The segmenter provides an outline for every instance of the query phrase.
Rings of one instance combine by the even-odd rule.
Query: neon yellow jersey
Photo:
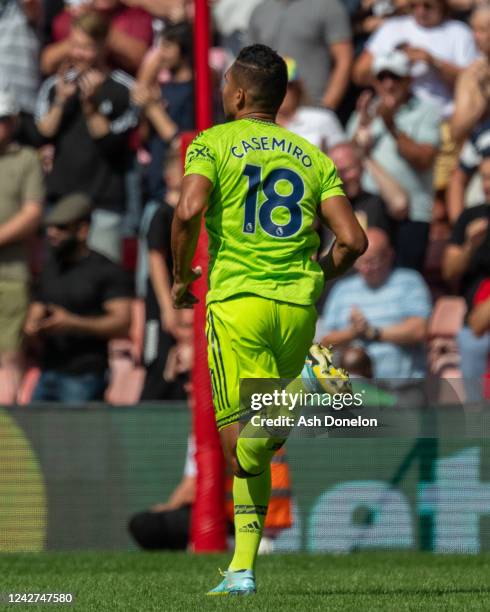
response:
[[[320,202],[336,195],[343,195],[342,185],[332,161],[308,141],[273,123],[251,119],[242,119],[210,128],[197,136],[187,150],[185,169],[185,175],[198,174],[206,177],[214,184],[206,214],[206,226],[209,237],[209,288],[207,303],[223,300],[239,293],[247,293],[286,302],[303,305],[313,304],[320,295],[324,284],[322,268],[311,259],[319,245],[319,238],[313,226]]]

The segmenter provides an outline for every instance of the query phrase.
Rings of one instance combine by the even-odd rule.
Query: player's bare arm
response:
[[[173,218],[171,243],[174,265],[174,280],[172,290],[172,297],[175,308],[191,308],[198,301],[189,289],[193,281],[197,279],[201,273],[200,268],[192,269],[191,265],[195,252],[200,231],[202,214],[206,207],[212,188],[212,183],[206,177],[196,174],[192,174],[184,177],[180,199]]]
[[[366,234],[360,225],[347,198],[339,195],[328,198],[320,204],[319,215],[323,223],[334,233],[336,240],[325,257],[319,262],[324,272],[326,279],[332,279],[345,273],[366,250],[368,245]]]

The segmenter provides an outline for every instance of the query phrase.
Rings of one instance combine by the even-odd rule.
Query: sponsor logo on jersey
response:
[[[205,160],[214,161],[214,157],[210,150],[207,146],[203,145],[194,145],[190,151],[188,155],[188,162],[191,162],[195,160]]]

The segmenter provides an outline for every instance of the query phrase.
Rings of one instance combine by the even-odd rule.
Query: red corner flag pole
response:
[[[224,504],[224,462],[215,422],[207,358],[207,350],[205,333],[207,278],[208,261],[207,252],[207,236],[203,226],[202,228],[193,265],[201,266],[203,273],[201,279],[194,284],[193,291],[199,300],[194,311],[194,345],[195,353],[192,377],[193,385],[193,418],[196,447],[197,479],[196,500],[193,508],[191,530],[191,547],[196,552],[222,551],[226,549],[226,530]],[[195,0],[194,52],[195,62],[196,96],[196,121],[198,130],[202,131],[212,125],[212,103],[211,82],[209,65],[210,27],[208,0]]]

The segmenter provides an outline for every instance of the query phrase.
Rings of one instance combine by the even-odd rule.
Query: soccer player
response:
[[[175,212],[172,230],[174,269],[173,300],[177,308],[190,308],[197,301],[188,288],[201,272],[191,268],[204,210],[209,238],[209,290],[207,296],[207,318],[208,356],[216,417],[225,456],[234,474],[233,494],[235,513],[235,553],[223,581],[209,594],[248,594],[256,592],[254,567],[270,496],[270,462],[274,453],[285,441],[267,437],[240,436],[240,418],[239,383],[244,378],[296,378],[301,372],[314,335],[316,319],[315,303],[322,291],[325,278],[332,278],[344,273],[367,248],[367,240],[345,196],[334,165],[319,149],[275,123],[276,114],[285,96],[288,80],[286,64],[280,56],[267,46],[253,45],[243,49],[225,76],[223,103],[227,122],[200,133],[188,148],[181,197]],[[320,241],[313,225],[317,216],[332,230],[337,239],[321,265],[313,259]],[[314,359],[322,361],[321,348],[315,344],[309,355]]]

